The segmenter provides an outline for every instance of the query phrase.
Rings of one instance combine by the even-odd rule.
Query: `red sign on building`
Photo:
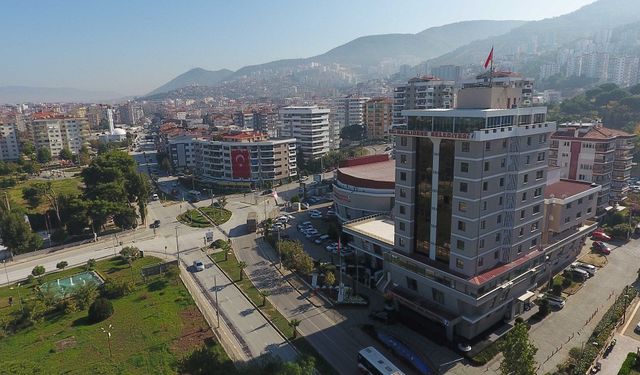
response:
[[[233,178],[250,178],[251,174],[250,157],[247,149],[232,149],[231,152],[232,166],[232,170]]]

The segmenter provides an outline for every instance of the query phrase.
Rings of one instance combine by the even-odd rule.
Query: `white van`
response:
[[[152,196],[152,200],[156,201],[160,199],[159,198],[158,194],[154,193]]]
[[[327,234],[325,234],[319,237],[314,241],[316,244],[320,244],[325,241],[329,238],[329,235]]]

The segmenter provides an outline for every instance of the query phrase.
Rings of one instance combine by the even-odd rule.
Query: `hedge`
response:
[[[618,375],[629,375],[634,368],[636,364],[637,355],[633,352],[629,352],[627,356],[621,367],[620,371],[619,369]]]

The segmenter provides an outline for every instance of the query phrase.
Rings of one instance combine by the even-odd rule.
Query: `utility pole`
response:
[[[217,284],[216,275],[214,275],[214,292],[216,308],[217,326],[218,329],[220,326],[220,316],[219,312],[218,295],[218,291]]]
[[[10,280],[8,274],[6,263],[6,259],[5,259],[3,260],[2,261],[2,262],[4,266],[5,273],[7,280],[7,285],[11,284],[10,283]]]
[[[180,250],[179,249],[178,232],[178,226],[175,227],[176,247],[176,251],[177,255],[178,265],[179,267],[180,259],[179,254]]]

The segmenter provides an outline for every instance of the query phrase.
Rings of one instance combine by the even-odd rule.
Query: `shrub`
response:
[[[119,298],[123,296],[131,294],[135,290],[135,286],[131,281],[123,280],[116,281],[109,279],[103,284],[102,290],[102,294],[104,297],[113,299],[115,298]]]
[[[34,284],[36,280],[34,275],[33,274],[29,274],[27,278],[28,285],[29,284]]]
[[[562,283],[562,288],[567,288],[571,286],[572,282],[572,280],[568,278],[563,278]]]
[[[113,306],[110,300],[103,298],[98,298],[90,305],[88,313],[88,318],[90,322],[95,323],[105,320],[113,314]]]
[[[41,265],[38,265],[34,267],[31,273],[32,275],[37,277],[42,275],[46,272],[45,267]]]
[[[68,262],[64,261],[63,261],[56,263],[56,268],[61,270],[67,267],[68,266]]]
[[[77,304],[80,310],[84,310],[91,305],[94,301],[98,294],[96,287],[93,283],[87,283],[82,285],[78,285],[73,288],[70,294]]]
[[[86,268],[88,270],[94,270],[97,264],[96,260],[92,258],[87,261]]]
[[[51,235],[51,239],[54,243],[59,244],[64,242],[67,238],[67,232],[63,229],[65,228],[58,228],[54,230],[54,231]]]
[[[551,309],[549,303],[547,299],[541,299],[539,302],[539,309],[537,313],[540,318],[543,318],[547,316],[551,311]]]
[[[562,285],[558,284],[554,284],[552,288],[551,293],[552,294],[556,296],[560,296],[562,292]]]
[[[631,352],[629,353],[628,353],[626,358],[623,363],[618,373],[618,375],[629,375],[633,369],[637,367],[636,363],[637,361],[637,354],[632,352]]]

